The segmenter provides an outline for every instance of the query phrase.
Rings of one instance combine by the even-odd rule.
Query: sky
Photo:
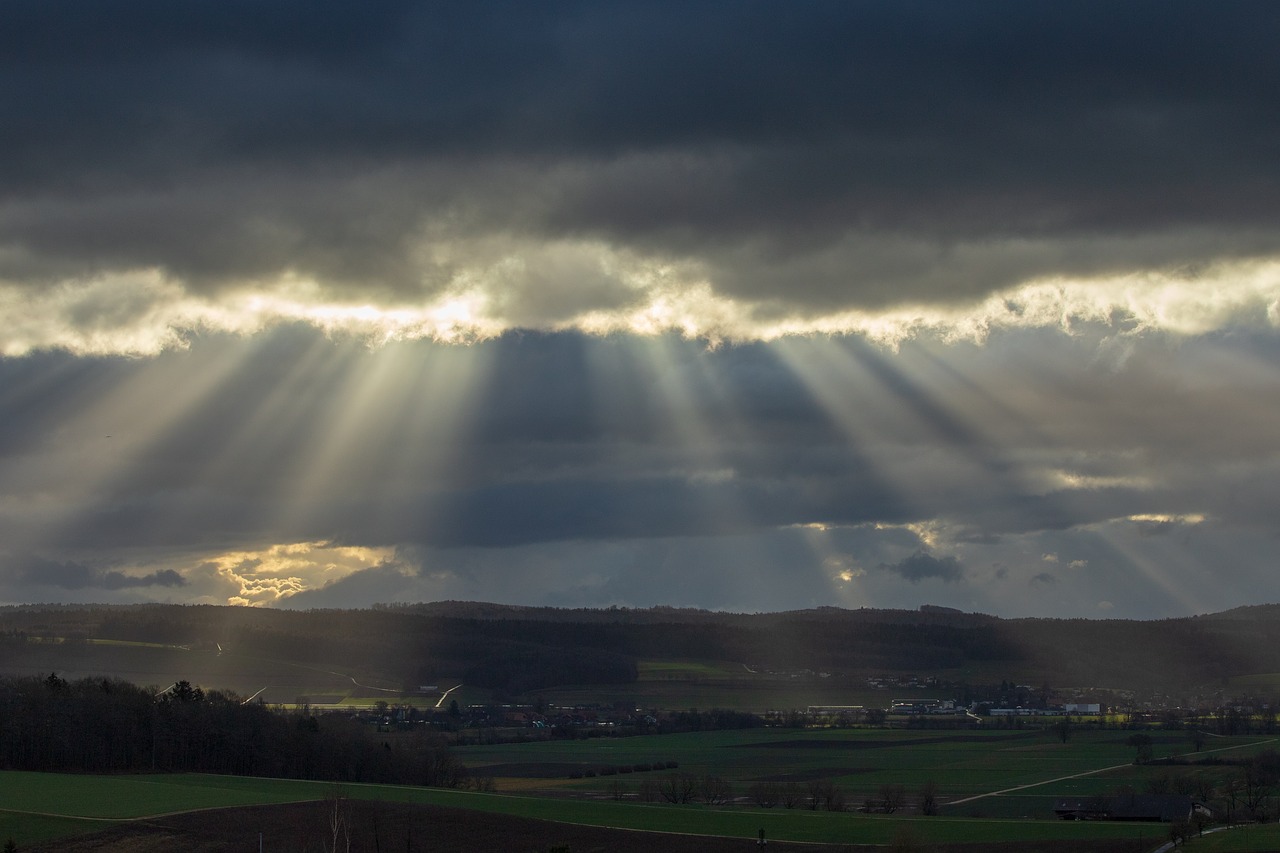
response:
[[[1280,600],[1280,156],[1280,5],[1264,2],[606,2],[501,3],[88,0],[6,0],[0,25],[0,603],[150,601],[314,608],[453,599],[572,607],[665,605],[739,611],[939,605],[1009,617],[1166,618]]]

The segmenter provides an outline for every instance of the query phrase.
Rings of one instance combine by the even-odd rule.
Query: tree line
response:
[[[204,691],[183,680],[163,690],[141,687],[119,679],[92,678],[70,681],[53,674],[44,677],[0,677],[0,765],[7,769],[53,772],[117,773],[159,771],[194,772],[348,782],[365,782],[457,787],[475,784],[439,735],[424,731],[407,737],[379,742],[359,721],[339,715],[318,716],[306,710],[284,711],[244,700],[230,691]]]

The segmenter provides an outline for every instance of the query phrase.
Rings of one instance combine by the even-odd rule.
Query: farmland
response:
[[[458,808],[516,817],[599,826],[750,838],[763,828],[771,839],[840,844],[886,844],[906,826],[924,842],[977,843],[1086,839],[1160,839],[1163,827],[1101,822],[1069,823],[1051,818],[1051,801],[1054,796],[1098,793],[1126,785],[1140,789],[1163,768],[1132,765],[1132,750],[1120,731],[1081,732],[1064,744],[1039,731],[936,732],[893,730],[756,730],[461,747],[456,753],[474,772],[498,774],[499,794],[385,785],[343,785],[342,795],[355,799]],[[330,783],[189,774],[129,776],[79,776],[9,772],[0,774],[7,809],[0,830],[23,843],[97,830],[103,823],[192,810],[319,800],[337,790]],[[883,784],[902,785],[912,797],[926,782],[936,784],[942,805],[939,816],[864,814],[758,807],[744,795],[750,785],[761,780],[803,780],[830,779],[856,798],[873,795]],[[643,778],[660,779],[672,771],[635,772],[635,765],[674,760],[682,773],[720,775],[739,797],[737,805],[719,807],[641,802],[636,793]],[[1215,754],[1248,754],[1268,745],[1258,738],[1221,738],[1214,742]],[[1185,743],[1170,736],[1155,743],[1156,757],[1185,751]],[[632,772],[570,779],[573,770],[623,767]],[[1112,766],[1108,772],[1066,778]]]
[[[763,827],[771,839],[836,844],[847,843],[886,844],[904,825],[901,819],[802,810],[718,809],[697,806],[680,808],[599,801],[577,801],[392,786],[353,785],[340,788],[344,796],[361,800],[452,807],[501,815],[607,827],[751,838]],[[6,791],[20,792],[9,808],[29,812],[55,811],[69,817],[88,815],[110,821],[203,808],[220,808],[258,803],[283,803],[322,799],[336,789],[332,784],[204,776],[188,774],[140,779],[136,777],[69,777],[46,774],[3,773],[0,780]],[[1069,825],[1055,820],[1007,821],[941,818],[911,821],[918,836],[936,841],[993,842],[1020,840],[1151,837],[1158,829],[1109,824]],[[9,833],[21,845],[50,837],[48,829],[24,816],[10,811]],[[57,828],[65,832],[95,830],[99,825],[67,821]]]
[[[1035,817],[1049,815],[1053,797],[1099,794],[1125,785],[1143,791],[1150,779],[1169,770],[1159,765],[1133,765],[1134,748],[1126,743],[1127,732],[1120,730],[1079,731],[1065,744],[1041,730],[925,731],[882,729],[826,730],[757,729],[753,730],[462,747],[456,752],[474,772],[497,775],[499,788],[613,796],[620,784],[630,796],[652,772],[628,772],[599,775],[601,770],[673,761],[685,772],[721,776],[743,797],[751,784],[763,781],[830,781],[840,786],[853,806],[875,795],[883,785],[902,785],[911,796],[928,782],[936,786],[942,815],[984,817]],[[1241,757],[1276,744],[1262,737],[1215,738],[1210,755]],[[1163,733],[1152,739],[1155,759],[1189,752],[1188,742],[1179,733]],[[595,770],[593,778],[570,779],[571,773]],[[985,795],[1029,785],[1037,786],[998,796]],[[1210,765],[1188,772],[1214,772]]]

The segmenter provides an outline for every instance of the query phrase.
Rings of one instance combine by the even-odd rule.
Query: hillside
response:
[[[973,681],[993,673],[1027,682],[1112,688],[1178,689],[1216,683],[1225,678],[1280,670],[1280,606],[1258,606],[1212,615],[1154,621],[1007,619],[935,608],[913,611],[820,609],[766,614],[731,614],[673,608],[568,610],[459,602],[442,602],[358,610],[293,611],[207,606],[19,606],[0,608],[0,671],[30,675],[49,671],[117,675],[142,683],[158,683],[176,672],[223,687],[305,678],[349,686],[354,681],[385,690],[410,690],[448,678],[511,697],[563,684],[626,684],[637,679],[639,661],[704,660],[729,662],[764,671],[824,671],[848,676],[905,673]]]

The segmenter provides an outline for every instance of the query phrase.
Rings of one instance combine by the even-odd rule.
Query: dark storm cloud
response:
[[[614,248],[697,263],[720,292],[808,310],[974,295],[1036,275],[1197,263],[1276,250],[1280,60],[1280,16],[1267,4],[810,3],[786,8],[767,3],[309,4],[277,3],[7,2],[0,34],[0,273],[27,284],[118,269],[161,267],[195,289],[292,271],[318,277],[327,288],[403,297],[446,287],[460,262],[423,250],[456,240],[601,239]],[[513,318],[537,325],[617,302],[622,296],[572,294],[550,304],[533,274],[530,294],[513,296]]]
[[[78,563],[52,560],[33,554],[20,555],[6,555],[0,559],[0,577],[10,589],[26,587],[50,587],[66,590],[96,589],[110,591],[150,587],[182,587],[187,581],[175,571],[166,569],[143,575],[130,575],[117,571],[100,569]]]
[[[931,579],[935,579],[950,583],[961,581],[964,577],[964,569],[955,557],[949,556],[939,558],[920,550],[897,563],[891,564],[880,564],[877,568],[883,571],[895,573],[913,583]]]

